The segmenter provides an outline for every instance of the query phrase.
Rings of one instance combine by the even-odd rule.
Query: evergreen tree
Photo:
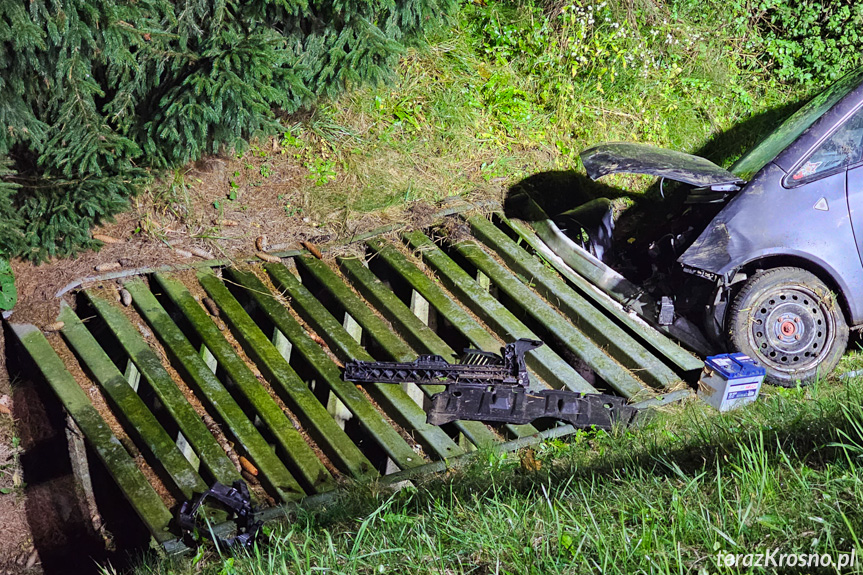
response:
[[[10,255],[20,252],[24,245],[22,228],[24,223],[23,219],[14,207],[13,196],[20,186],[5,179],[13,175],[8,160],[0,160],[0,260],[4,259]]]
[[[19,186],[3,179],[13,174],[8,161],[0,160],[0,310],[11,310],[17,300],[17,292],[14,282],[14,276],[7,257],[4,252],[15,253],[23,248],[23,235],[21,230],[23,222],[15,210],[12,201],[12,194],[16,192]]]
[[[277,111],[293,112],[321,97],[332,97],[350,85],[384,80],[404,46],[438,23],[454,6],[456,0],[214,0],[145,0],[114,2],[107,0],[6,0],[0,3],[0,118],[5,129],[0,132],[0,160],[11,158],[0,170],[0,253],[39,260],[96,245],[88,234],[91,226],[123,209],[149,176],[149,168],[164,168],[195,160],[205,153],[242,147],[248,138],[278,132]]]

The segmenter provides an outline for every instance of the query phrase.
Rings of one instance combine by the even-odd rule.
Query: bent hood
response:
[[[589,177],[594,180],[606,175],[616,173],[632,173],[652,175],[689,184],[696,187],[711,187],[744,184],[744,180],[704,158],[676,151],[660,148],[645,144],[622,142],[613,142],[596,145],[581,152],[580,156]]]

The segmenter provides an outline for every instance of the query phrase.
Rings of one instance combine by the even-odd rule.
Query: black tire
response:
[[[846,349],[849,331],[844,315],[835,297],[827,286],[810,272],[795,267],[782,267],[759,272],[747,281],[732,303],[727,323],[730,346],[752,357],[766,368],[766,382],[785,387],[810,383],[819,376],[825,376],[834,370]]]

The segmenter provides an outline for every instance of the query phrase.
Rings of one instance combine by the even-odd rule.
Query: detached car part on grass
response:
[[[182,530],[193,538],[197,536],[213,540],[217,545],[217,549],[223,549],[234,546],[252,546],[259,534],[263,523],[255,520],[255,513],[247,484],[242,480],[236,480],[231,487],[215,482],[205,491],[196,495],[193,499],[183,502],[177,514],[176,523]],[[229,537],[221,537],[213,532],[212,527],[204,522],[200,522],[197,517],[199,511],[208,500],[216,502],[218,506],[230,512],[236,524],[236,531],[234,535]]]
[[[863,84],[863,69],[855,70],[815,97],[727,170],[697,156],[635,143],[604,143],[580,153],[587,173],[592,179],[619,172],[648,174],[682,183],[687,189],[686,214],[722,206],[705,226],[666,238],[682,271],[713,284],[712,292],[701,300],[700,309],[705,310],[704,331],[714,346],[743,351],[765,365],[768,382],[788,386],[828,374],[836,366],[847,345],[849,330],[863,328]],[[578,210],[554,219],[562,229],[579,217]],[[680,284],[673,289],[676,299],[688,298],[690,287]],[[607,244],[591,252],[603,261]],[[586,226],[594,230],[607,228],[607,222]],[[584,237],[577,224],[572,226],[579,239]]]
[[[447,389],[431,397],[431,406],[427,413],[427,423],[440,426],[457,420],[526,424],[541,418],[558,419],[579,428],[597,428],[609,430],[617,423],[627,425],[632,422],[638,413],[638,409],[627,404],[624,398],[605,394],[585,394],[572,391],[551,389],[531,390],[524,354],[543,345],[541,341],[522,338],[505,346],[501,355],[481,350],[467,349],[458,364],[451,364],[439,355],[422,355],[414,362],[383,362],[354,360],[345,363],[343,378],[356,383],[412,383],[420,385],[446,385]]]

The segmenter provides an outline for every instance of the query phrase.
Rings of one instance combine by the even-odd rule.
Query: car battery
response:
[[[728,411],[747,403],[754,402],[758,395],[765,375],[765,369],[748,356],[742,353],[733,353],[707,357],[699,381],[697,395],[704,401],[720,411]]]

